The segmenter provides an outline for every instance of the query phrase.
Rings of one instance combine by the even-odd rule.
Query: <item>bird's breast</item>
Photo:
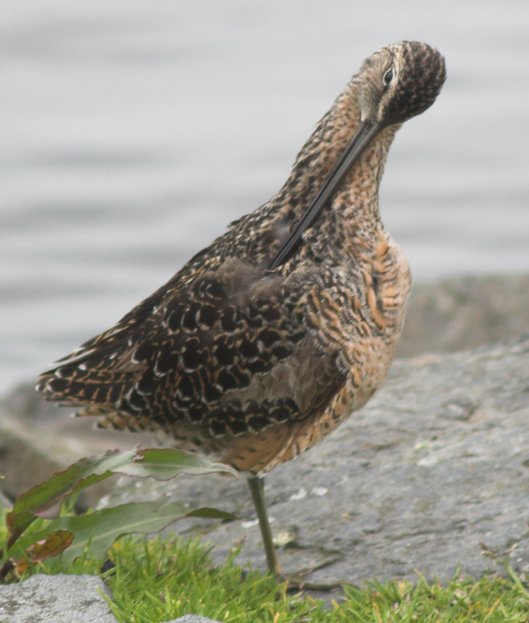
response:
[[[347,377],[347,408],[354,410],[363,405],[384,381],[393,358],[402,332],[411,284],[411,277],[408,263],[401,249],[382,228],[377,234],[375,245],[359,254],[356,262],[349,268],[336,268],[336,281],[333,291],[329,290],[321,297],[319,313],[320,329],[320,338],[327,348],[335,348],[338,353],[337,358],[338,369]]]

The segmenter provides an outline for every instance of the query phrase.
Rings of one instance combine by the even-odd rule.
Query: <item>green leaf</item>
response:
[[[51,478],[44,482],[36,485],[18,497],[6,518],[9,534],[8,546],[10,547],[39,514],[43,514],[50,509],[59,505],[66,495],[79,491],[112,475],[116,468],[131,462],[138,450],[123,452],[116,450],[111,450],[100,456],[83,458],[62,471],[54,474]]]
[[[151,477],[158,480],[169,480],[182,473],[197,475],[216,472],[222,472],[229,473],[238,477],[238,472],[229,466],[218,463],[213,463],[197,455],[175,449],[159,448],[153,449],[139,450],[133,460],[128,464],[119,467],[114,470],[119,473],[137,477]]]
[[[49,534],[58,531],[68,531],[74,535],[73,543],[63,553],[63,560],[68,562],[81,555],[87,549],[97,558],[103,558],[115,540],[124,535],[132,533],[140,533],[147,534],[161,530],[180,518],[188,516],[224,519],[234,519],[232,514],[209,508],[191,509],[179,503],[172,503],[161,505],[155,502],[145,502],[143,503],[130,503],[111,508],[104,509],[81,516],[67,516],[54,519],[43,531],[20,538],[10,551],[10,555],[19,556],[35,542],[46,540]]]
[[[232,521],[237,519],[237,516],[231,513],[223,511],[210,507],[204,507],[192,510],[187,513],[186,517],[193,517],[209,519],[221,519],[225,521]]]
[[[142,450],[136,449],[125,452],[111,450],[100,456],[83,458],[62,471],[55,474],[48,480],[33,487],[19,497],[6,517],[9,532],[8,547],[12,546],[37,516],[47,519],[57,517],[61,504],[66,496],[76,494],[82,490],[117,473],[141,477],[152,477],[161,480],[168,480],[183,472],[191,474],[202,474],[216,472],[225,472],[238,475],[234,469],[225,465],[211,462],[194,454],[187,453],[180,450],[162,448]]]

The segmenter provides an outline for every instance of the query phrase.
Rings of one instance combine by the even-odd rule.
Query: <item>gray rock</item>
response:
[[[0,586],[0,623],[118,623],[111,613],[103,594],[108,594],[105,584],[99,579],[93,576],[55,575],[57,576],[35,575],[22,583]]]
[[[7,509],[11,508],[12,504],[12,502],[0,489],[0,505],[3,509]]]
[[[527,542],[529,469],[529,334],[516,340],[452,355],[429,355],[409,361],[396,361],[386,385],[362,411],[356,413],[327,439],[297,460],[279,467],[267,476],[267,496],[274,534],[284,543],[279,556],[287,572],[318,564],[326,565],[307,577],[314,582],[345,580],[356,583],[369,578],[414,578],[416,569],[431,577],[451,578],[458,568],[476,577],[499,567],[493,560],[484,556],[481,543],[509,561],[517,571],[529,572],[529,546]],[[212,505],[241,514],[242,520],[226,524],[210,523],[187,520],[175,524],[171,530],[181,533],[202,530],[207,541],[215,546],[212,555],[217,562],[224,559],[231,550],[244,543],[238,560],[264,570],[264,556],[250,498],[244,480],[215,476],[181,478],[167,483],[121,480],[104,503],[112,505],[131,499],[174,499],[198,505]]]
[[[48,444],[43,444],[39,441],[35,437],[22,422],[16,420],[0,410],[0,473],[6,477],[0,481],[0,486],[5,494],[12,499],[25,490],[31,487],[36,481],[45,479],[66,464],[54,457],[64,456],[64,451],[60,446],[60,441],[50,439]]]
[[[0,506],[12,506],[8,499],[13,499],[36,484],[44,481],[56,472],[63,469],[83,456],[82,452],[74,452],[68,437],[53,433],[54,427],[49,430],[43,430],[40,426],[9,416],[0,406],[0,473],[6,477],[0,481]],[[85,509],[94,505],[109,489],[109,482],[102,482],[80,494],[78,509]],[[77,441],[77,446],[88,450],[90,446],[89,441],[84,445]],[[100,453],[105,449],[101,446]]]
[[[42,482],[58,471],[82,457],[101,453],[110,448],[125,449],[133,448],[140,442],[149,440],[149,436],[138,436],[109,430],[102,434],[94,429],[94,421],[90,418],[71,418],[67,410],[47,403],[37,395],[32,384],[24,384],[16,387],[0,400],[0,471],[5,477],[0,483],[0,488],[11,500],[38,482]],[[82,493],[80,500],[80,508],[92,507],[108,489],[108,483],[104,482]]]
[[[451,352],[464,350],[500,340],[512,339],[529,330],[529,275],[486,276],[458,277],[431,284],[418,284],[413,286],[405,328],[398,355],[400,357],[409,357],[428,352]]]
[[[193,614],[189,614],[179,618],[166,623],[220,623],[214,620]]]
[[[44,400],[41,395],[35,393],[34,382],[18,385],[0,399],[0,426],[3,421],[9,421],[10,429],[15,425],[48,454],[53,453],[59,463],[63,464],[81,457],[100,453],[110,448],[129,449],[143,441],[147,442],[153,438],[151,434],[136,434],[120,431],[107,430],[103,431],[95,429],[95,418],[73,418],[74,408],[59,407]]]

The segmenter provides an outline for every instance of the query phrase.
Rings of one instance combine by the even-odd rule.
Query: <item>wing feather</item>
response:
[[[165,429],[191,425],[205,429],[215,437],[261,431],[275,424],[301,419],[322,408],[345,381],[336,364],[337,352],[323,347],[306,325],[305,302],[307,288],[318,285],[318,274],[269,272],[256,269],[242,261],[231,258],[222,263],[217,270],[206,270],[185,281],[173,280],[174,286],[162,288],[128,314],[115,327],[91,340],[40,377],[38,387],[50,400],[89,407],[87,413],[100,410],[122,414],[127,420],[150,421]]]

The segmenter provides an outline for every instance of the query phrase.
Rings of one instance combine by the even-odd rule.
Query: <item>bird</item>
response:
[[[389,148],[401,124],[431,107],[446,80],[445,59],[434,47],[420,41],[402,41],[382,47],[366,59],[316,126],[296,157],[286,182],[265,204],[230,224],[226,232],[191,258],[170,280],[126,314],[117,324],[91,339],[40,375],[36,389],[48,400],[80,409],[77,415],[98,417],[98,427],[162,433],[176,447],[212,457],[247,476],[258,519],[269,571],[278,578],[281,570],[273,541],[264,494],[264,474],[301,454],[327,435],[369,400],[385,379],[402,332],[411,284],[410,268],[403,252],[383,226],[379,210],[379,188]]]

